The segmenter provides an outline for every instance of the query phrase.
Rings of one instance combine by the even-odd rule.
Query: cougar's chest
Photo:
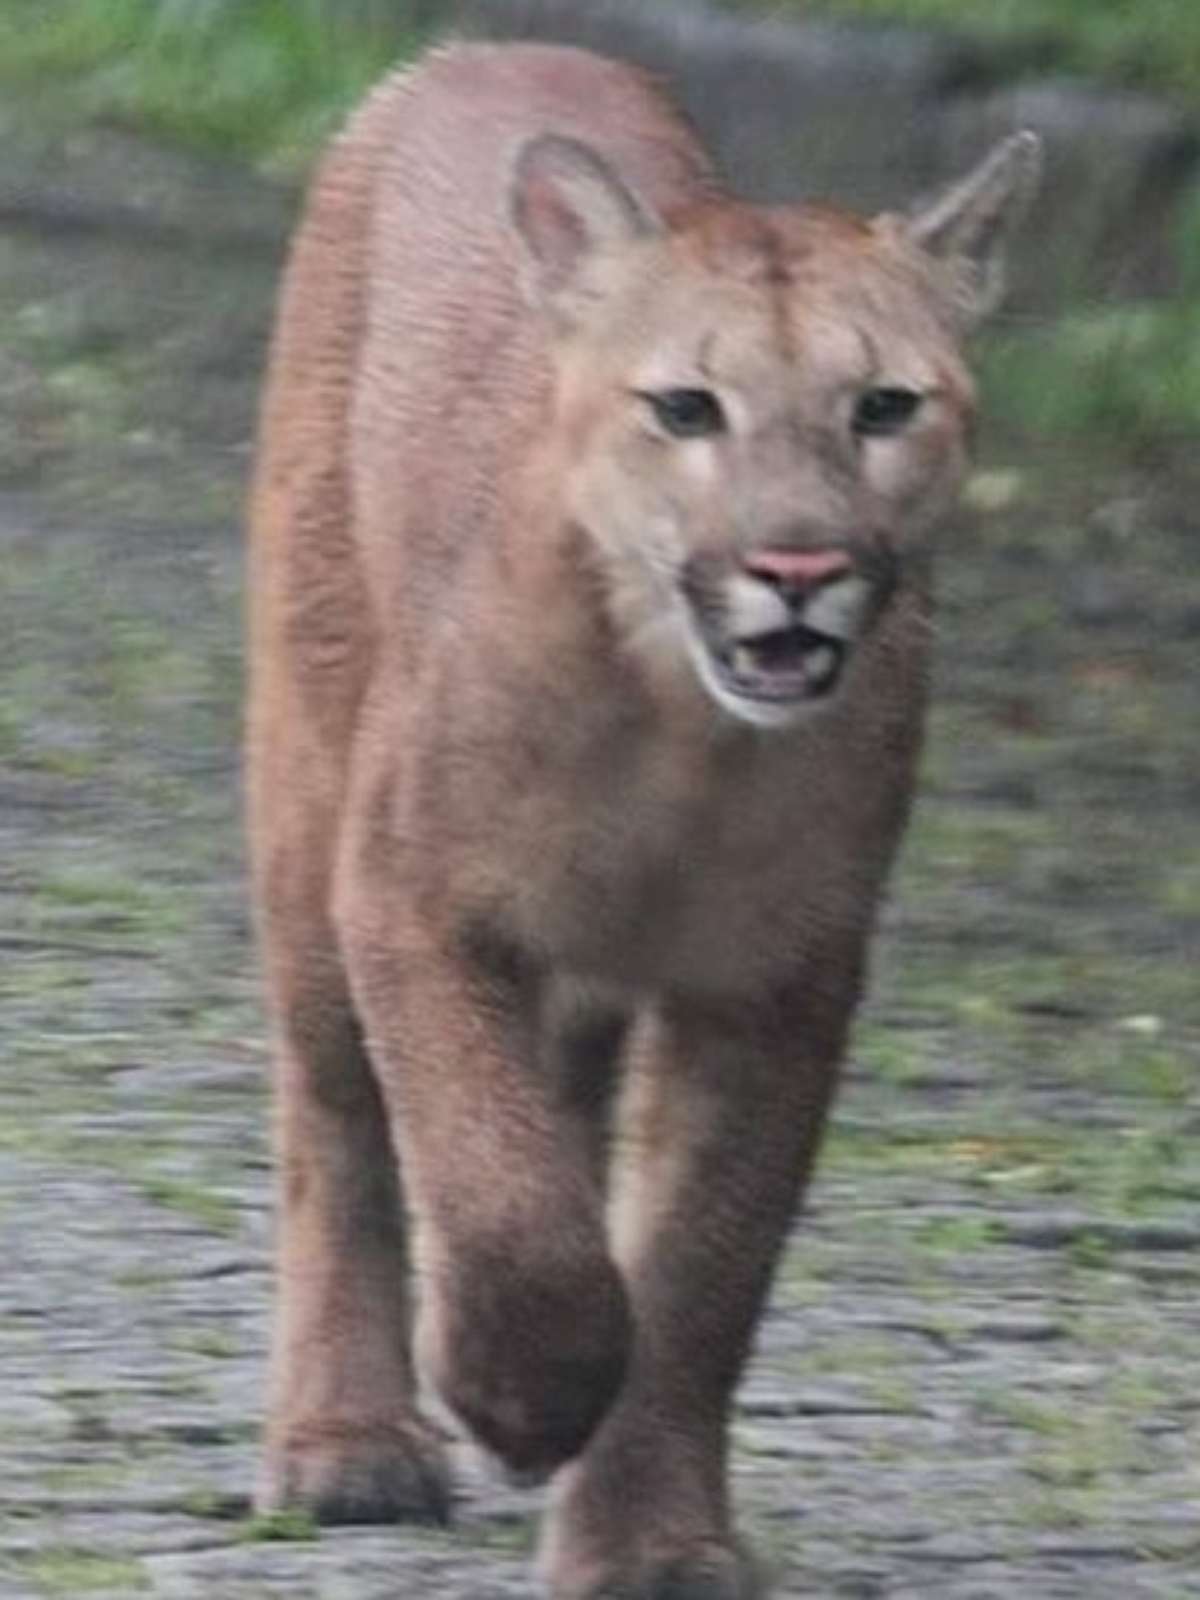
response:
[[[873,652],[835,706],[786,734],[746,727],[718,717],[697,694],[697,716],[657,714],[597,673],[593,680],[521,665],[509,682],[496,670],[440,707],[429,699],[405,747],[412,812],[406,834],[431,846],[415,854],[416,870],[437,877],[439,900],[501,919],[515,938],[551,968],[644,992],[678,989],[743,992],[782,980],[827,945],[867,929],[906,813],[920,726],[919,661],[909,652]]]
[[[523,925],[523,934],[557,966],[629,988],[744,992],[779,980],[847,930],[868,924],[899,826],[898,781],[878,781],[866,792],[852,760],[834,763],[812,742],[766,749],[754,735],[723,759],[679,766],[653,757],[604,782],[575,787],[568,806],[531,807],[525,834],[514,855],[528,862],[528,872],[513,878],[509,903]]]

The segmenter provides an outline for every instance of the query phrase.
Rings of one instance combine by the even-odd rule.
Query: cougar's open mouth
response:
[[[850,651],[847,641],[800,623],[709,648],[730,692],[768,701],[787,701],[821,698],[835,690]]]
[[[764,552],[753,554],[733,568],[694,563],[685,574],[682,586],[687,605],[693,658],[704,684],[723,707],[746,720],[770,726],[792,721],[808,705],[830,698],[840,685],[857,643],[885,600],[887,587],[852,563],[842,552]]]

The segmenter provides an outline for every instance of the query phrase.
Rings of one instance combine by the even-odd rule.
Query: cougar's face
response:
[[[763,727],[787,726],[841,692],[863,639],[921,562],[930,531],[959,488],[973,402],[949,319],[917,257],[872,225],[824,211],[739,212],[724,209],[643,248],[621,264],[620,281],[595,286],[594,308],[562,355],[560,399],[569,452],[565,481],[570,514],[596,541],[609,577],[614,614],[632,648],[677,653],[724,712]]]

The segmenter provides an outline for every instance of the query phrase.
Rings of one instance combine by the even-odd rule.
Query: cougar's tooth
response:
[[[820,687],[829,681],[838,668],[838,652],[831,646],[826,645],[817,647],[808,652],[805,658],[805,676],[811,686]]]

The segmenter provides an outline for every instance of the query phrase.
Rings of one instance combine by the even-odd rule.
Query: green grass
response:
[[[215,1360],[235,1360],[243,1353],[242,1342],[221,1329],[200,1329],[183,1336],[176,1341],[177,1348],[188,1353],[199,1355]]]
[[[320,1528],[307,1513],[297,1509],[285,1509],[255,1515],[245,1520],[238,1528],[237,1537],[245,1543],[312,1542],[320,1538]]]
[[[1176,301],[1074,308],[1053,325],[1032,331],[1003,331],[991,338],[983,363],[990,408],[1000,422],[1023,432],[1106,438],[1126,445],[1191,434],[1200,426],[1200,271],[1189,265],[1186,294]],[[1200,225],[1193,221],[1185,229],[1184,248],[1193,257],[1200,242]]]
[[[8,0],[0,17],[0,81],[18,82],[57,77],[74,78],[92,111],[131,119],[193,141],[290,162],[305,159],[361,91],[393,61],[414,51],[431,30],[428,19],[438,8],[395,0],[54,0]],[[1014,43],[1017,58],[1044,67],[1071,69],[1200,97],[1200,9],[1190,0],[914,0],[729,0],[746,10],[826,14],[947,26]]]
[[[415,49],[423,36],[408,7],[381,0],[179,0],[54,0],[8,0],[0,19],[0,82],[22,84],[71,79],[86,111],[105,120],[129,121],[176,138],[289,168],[304,164],[351,104],[391,62]]]
[[[238,1210],[221,1195],[195,1182],[164,1175],[151,1173],[137,1180],[137,1186],[144,1197],[153,1203],[174,1211],[201,1225],[206,1231],[228,1237],[237,1231]]]
[[[67,1544],[46,1546],[23,1564],[23,1572],[36,1592],[47,1597],[61,1597],[65,1600],[77,1600],[86,1595],[111,1595],[128,1596],[146,1591],[150,1585],[140,1561],[118,1555],[99,1553],[89,1549]]]
[[[1051,1207],[1061,1204],[1111,1222],[1163,1217],[1200,1199],[1200,1157],[1187,1137],[1178,1134],[1179,1108],[1137,1098],[1137,1121],[1121,1129],[1077,1127],[1064,1120],[1038,1125],[1006,1109],[1007,1101],[978,1092],[955,1118],[900,1126],[888,1118],[886,1092],[871,1085],[864,1102],[877,1108],[872,1122],[862,1126],[835,1119],[824,1159],[824,1172],[866,1186],[883,1174],[924,1185],[931,1181],[956,1184],[966,1200],[982,1191],[997,1198],[986,1205],[1039,1200]],[[1004,1242],[990,1210],[983,1213],[968,1209],[960,1219],[927,1218],[909,1235],[917,1245],[945,1255]],[[1105,1240],[1082,1236],[1070,1247],[1079,1264],[1094,1265],[1097,1254],[1112,1254]],[[1091,1063],[1079,1076],[1079,1083],[1111,1094],[1111,1085]],[[979,1048],[975,1058],[987,1060],[987,1051]],[[1181,1073],[1189,1063],[1178,1060]]]

